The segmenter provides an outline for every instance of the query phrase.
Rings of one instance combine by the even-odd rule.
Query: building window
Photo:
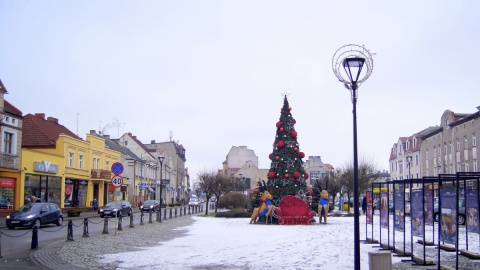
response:
[[[83,158],[84,156],[83,155],[79,155],[79,169],[83,169]]]
[[[409,150],[409,144],[410,144],[408,140],[406,142],[406,150]]]
[[[110,170],[110,165],[109,161],[106,161],[106,170]]]
[[[464,136],[464,149],[468,149],[468,140],[467,136]]]
[[[472,135],[472,146],[475,147],[476,147],[476,135],[474,132]]]
[[[458,138],[456,140],[456,150],[459,151],[460,151],[460,142]]]
[[[13,148],[13,134],[8,132],[4,132],[4,141],[3,152],[5,153],[12,154]]]
[[[457,172],[461,172],[461,163],[459,162],[457,162]]]
[[[12,118],[12,124],[15,124],[16,123],[16,119],[14,118]]]
[[[467,162],[465,162],[465,172],[469,172],[469,163]]]
[[[69,155],[69,167],[71,168],[73,167],[74,153],[70,152]]]
[[[98,158],[96,162],[97,162],[96,167],[98,170],[100,167],[100,159]]]
[[[478,172],[477,161],[476,159],[473,159],[473,168],[474,172]]]
[[[449,141],[449,148],[450,154],[453,153],[453,147],[451,141]]]
[[[416,148],[417,143],[417,139],[415,138],[413,138],[413,148]]]

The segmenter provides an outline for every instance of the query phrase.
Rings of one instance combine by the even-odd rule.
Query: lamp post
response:
[[[164,156],[158,156],[158,157],[160,164],[160,179],[159,184],[160,182],[160,189],[159,187],[160,192],[159,199],[159,222],[162,222],[161,212],[162,208],[162,189],[163,185],[162,174],[162,170],[163,162],[165,158]],[[158,190],[158,187],[157,188]]]
[[[359,220],[359,200],[358,167],[357,140],[357,126],[356,105],[358,96],[357,93],[358,87],[370,76],[373,69],[373,60],[371,55],[368,50],[361,46],[350,44],[342,47],[336,51],[332,60],[332,67],[335,74],[339,81],[343,82],[346,88],[351,91],[351,96],[353,107],[353,146],[354,188],[354,269],[359,270],[360,268],[360,243]],[[343,68],[347,77],[341,73],[341,66]],[[365,64],[366,71],[361,71]]]
[[[412,178],[410,177],[411,173],[410,175],[410,170],[412,158],[412,156],[406,156],[406,160],[408,168],[408,174],[407,179],[408,179]]]

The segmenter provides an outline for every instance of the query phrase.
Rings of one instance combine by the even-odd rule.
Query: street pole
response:
[[[160,181],[160,186],[159,191],[160,189],[159,202],[159,222],[162,222],[161,212],[162,208],[162,201],[163,203],[162,196],[162,191],[163,183],[162,179],[163,167],[163,162],[165,157],[164,156],[160,156],[158,157],[160,164],[160,177],[159,183]]]

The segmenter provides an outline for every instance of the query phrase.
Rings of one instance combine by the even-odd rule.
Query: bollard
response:
[[[174,215],[175,219],[177,216],[177,209],[175,206]]]
[[[0,258],[2,258],[1,251],[1,238],[2,232],[0,232]]]
[[[141,212],[140,221],[140,225],[144,225],[144,219],[143,221],[144,215],[143,211]]]
[[[88,218],[84,218],[84,224],[83,237],[89,237],[88,226]]]
[[[167,208],[164,208],[164,216],[163,214],[164,219],[167,219]]]
[[[191,206],[188,206],[188,212],[189,216],[191,213],[190,212]]]
[[[134,228],[133,219],[134,221],[133,211],[130,216],[130,224],[129,228]]]
[[[118,217],[118,226],[117,230],[121,231],[122,229],[123,231],[122,224],[122,212],[120,209]]]
[[[169,218],[172,219],[172,216],[173,210],[174,209],[170,208]]]
[[[35,224],[33,227],[32,234],[31,250],[32,249],[37,249],[38,247],[38,228]]]
[[[183,207],[184,211],[184,215],[187,215],[186,207]]]
[[[158,217],[157,222],[161,222],[160,223],[162,222],[161,218],[162,220],[161,213],[162,215],[161,210],[161,208],[159,208],[157,213]]]
[[[73,236],[73,221],[71,220],[69,220],[68,224],[67,237],[67,241],[74,241]]]
[[[156,211],[156,222],[159,222],[159,211]]]
[[[181,218],[182,214],[182,206],[180,206],[180,211],[179,209],[180,216]]]
[[[108,218],[109,217],[105,216],[104,221],[104,228],[102,233],[105,234],[109,234],[108,229]]]
[[[153,212],[149,211],[149,223],[152,223],[152,213]]]
[[[372,252],[368,252],[369,258],[369,270],[391,270],[392,268],[392,256],[390,251],[376,251]]]

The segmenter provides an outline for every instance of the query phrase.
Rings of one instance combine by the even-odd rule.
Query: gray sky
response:
[[[308,156],[321,156],[323,161],[339,168],[352,159],[352,105],[349,93],[337,79],[332,70],[332,58],[337,49],[346,44],[364,45],[374,56],[373,74],[360,88],[357,106],[359,155],[373,159],[381,169],[389,169],[388,162],[391,146],[402,136],[409,136],[429,126],[439,125],[441,114],[447,109],[463,113],[473,113],[480,104],[478,97],[480,30],[479,1],[398,1],[391,3],[376,1],[92,1],[81,1],[0,1],[0,77],[9,92],[5,98],[25,114],[42,112],[59,119],[60,123],[83,138],[91,130],[102,130],[115,139],[124,132],[131,132],[144,143],[169,140],[169,131],[187,150],[187,165],[193,178],[202,169],[218,169],[232,146],[245,145],[259,156],[260,168],[270,168],[269,158],[283,101],[282,93],[288,93],[301,150]]]

